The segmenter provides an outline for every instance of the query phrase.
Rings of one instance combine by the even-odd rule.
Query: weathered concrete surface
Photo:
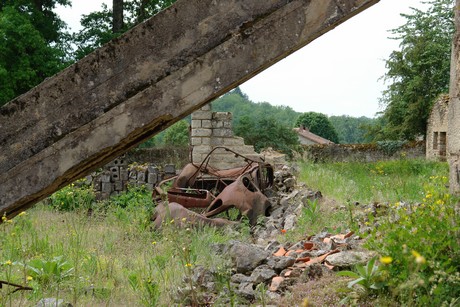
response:
[[[0,214],[15,215],[65,185],[114,158],[266,68],[378,1],[374,0],[272,0],[268,1],[252,0],[178,0],[176,4],[133,29],[0,109]]]
[[[455,8],[455,18],[456,32],[453,39],[453,44],[451,60],[450,93],[449,91],[449,108],[448,115],[447,146],[450,175],[449,181],[450,183],[450,191],[456,194],[460,194],[460,111],[460,31],[460,0],[457,0]]]

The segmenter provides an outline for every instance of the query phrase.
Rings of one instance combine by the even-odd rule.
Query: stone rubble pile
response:
[[[288,179],[296,179],[286,167],[275,176],[282,179],[278,183],[278,187],[282,184],[281,192],[275,193],[268,193],[273,206],[270,216],[262,219],[253,229],[253,236],[255,244],[251,244],[238,241],[232,241],[226,244],[216,244],[215,249],[217,254],[225,255],[231,259],[232,266],[231,285],[237,295],[249,301],[253,301],[262,289],[268,289],[265,294],[271,299],[278,299],[296,283],[302,283],[319,278],[327,271],[337,269],[348,269],[357,264],[365,264],[374,254],[367,251],[360,251],[360,237],[350,232],[335,235],[325,232],[308,237],[304,240],[292,244],[288,243],[282,244],[275,240],[285,231],[296,227],[296,221],[303,208],[311,202],[322,197],[320,192],[298,187],[295,183],[291,186]],[[208,293],[216,293],[215,273],[208,271],[202,267],[198,267],[194,271],[193,281],[200,286],[202,291]]]
[[[275,172],[274,177],[274,182],[275,186],[273,191],[265,191],[272,205],[269,216],[259,218],[259,223],[253,228],[253,235],[254,239],[257,244],[264,245],[273,238],[285,231],[291,230],[295,227],[298,216],[302,214],[302,209],[309,205],[310,202],[319,200],[322,196],[320,192],[311,190],[301,186],[297,186],[295,173],[286,166],[280,171]]]

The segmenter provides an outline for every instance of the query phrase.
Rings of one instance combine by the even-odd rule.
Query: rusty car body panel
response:
[[[215,147],[207,156],[201,164],[190,163],[186,165],[178,176],[163,182],[159,186],[155,188],[153,195],[155,200],[166,199],[171,203],[177,203],[187,208],[207,208],[202,215],[208,218],[215,216],[232,208],[238,209],[240,213],[247,216],[253,226],[256,222],[259,215],[267,215],[271,204],[268,199],[263,193],[266,189],[271,187],[273,183],[273,168],[270,164],[252,159],[239,154],[225,147]],[[238,168],[220,170],[209,166],[209,162],[213,153],[218,150],[224,150],[232,152],[235,156],[244,159],[246,165]],[[169,180],[173,180],[171,187],[165,193],[161,187]]]

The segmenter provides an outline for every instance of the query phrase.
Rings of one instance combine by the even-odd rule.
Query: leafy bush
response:
[[[125,208],[131,205],[142,206],[151,206],[152,200],[151,196],[151,192],[147,190],[146,186],[130,186],[127,191],[119,194],[110,198],[110,203],[114,205],[118,206],[122,208]]]
[[[90,208],[95,201],[95,195],[93,190],[91,186],[85,185],[78,186],[72,183],[51,195],[48,199],[49,204],[54,208],[61,211],[69,211],[81,208],[86,209]]]
[[[379,225],[370,236],[367,244],[369,248],[377,251],[381,254],[392,259],[392,263],[384,267],[388,274],[387,284],[397,302],[410,303],[416,302],[417,305],[438,305],[448,303],[460,296],[460,273],[458,269],[460,265],[460,228],[458,222],[459,217],[455,207],[456,203],[448,193],[446,185],[448,177],[440,176],[431,176],[429,183],[425,185],[425,196],[422,203],[411,205],[399,202],[390,206],[390,214],[381,220]]]
[[[377,147],[389,156],[392,156],[399,150],[408,142],[404,141],[392,140],[389,140],[385,141],[378,141],[377,143]]]

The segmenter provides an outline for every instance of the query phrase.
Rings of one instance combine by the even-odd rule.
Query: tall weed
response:
[[[449,304],[460,296],[460,273],[458,269],[460,265],[460,234],[459,215],[457,210],[458,199],[453,199],[448,193],[446,176],[431,176],[428,183],[424,185],[424,197],[422,202],[413,204],[398,202],[391,205],[389,214],[379,220],[379,225],[368,238],[367,246],[390,260],[385,267],[388,274],[387,283],[393,297],[399,302],[410,305],[436,305]]]

